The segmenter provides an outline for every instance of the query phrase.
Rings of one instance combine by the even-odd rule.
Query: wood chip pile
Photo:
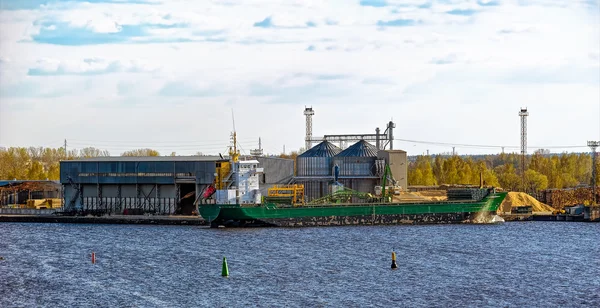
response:
[[[504,200],[498,209],[498,212],[511,212],[512,207],[521,206],[532,206],[532,212],[552,212],[556,209],[548,205],[540,202],[533,197],[525,193],[519,192],[509,192]]]

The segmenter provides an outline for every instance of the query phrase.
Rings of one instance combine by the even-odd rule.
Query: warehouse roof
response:
[[[37,184],[51,184],[49,185],[56,184],[60,184],[60,182],[59,181],[41,180],[0,180],[0,187],[9,186],[13,186],[22,184],[26,183]]]
[[[147,162],[177,162],[181,161],[188,162],[200,161],[204,162],[211,161],[217,161],[225,159],[218,156],[143,156],[139,157],[125,156],[111,156],[107,157],[82,158],[74,160],[60,161],[63,162],[136,162],[140,161]]]

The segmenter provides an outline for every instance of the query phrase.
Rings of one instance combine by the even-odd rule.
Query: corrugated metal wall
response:
[[[332,157],[297,157],[297,176],[330,176],[332,173]]]
[[[334,161],[334,165],[338,165],[340,168],[340,176],[374,176],[374,168],[376,157],[335,157]]]
[[[83,184],[80,186],[81,192],[78,198],[74,199],[77,194],[76,189],[69,185],[64,185],[65,210],[71,210],[76,209],[88,211],[101,210],[115,214],[123,214],[126,209],[131,210],[141,210],[158,214],[174,214],[177,207],[177,196],[175,184],[162,185],[144,184],[132,185],[128,184],[118,185],[104,185],[100,184],[101,194],[99,198],[98,184]],[[119,185],[120,187],[120,197],[119,194]]]
[[[286,184],[290,181],[293,176],[294,170],[294,160],[290,159],[286,159],[273,157],[259,157],[255,158],[259,161],[259,167],[264,168],[264,173],[263,178],[259,181],[264,184]]]
[[[67,184],[69,176],[74,183],[105,184],[134,184],[138,183],[151,184],[174,184],[176,176],[193,176],[198,184],[208,184],[212,183],[214,179],[215,167],[215,162],[211,161],[141,161],[137,162],[125,161],[121,162],[109,161],[102,161],[98,162],[90,161],[61,161],[60,166],[61,174],[60,179],[62,184]]]

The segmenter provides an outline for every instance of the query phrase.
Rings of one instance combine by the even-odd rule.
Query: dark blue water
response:
[[[188,226],[158,226],[1,223],[0,228],[0,255],[6,259],[0,262],[0,307],[283,307],[360,307],[371,306],[394,307],[406,306],[541,307],[600,307],[600,224],[553,222],[515,222],[495,225],[374,226],[289,229],[281,228],[249,229],[212,229]],[[220,278],[222,256],[229,258],[230,278]],[[397,251],[400,269],[390,270],[392,248]],[[97,264],[91,265],[90,252],[96,251]]]

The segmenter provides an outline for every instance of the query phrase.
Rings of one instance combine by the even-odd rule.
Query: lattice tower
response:
[[[311,149],[312,145],[312,116],[315,114],[312,107],[305,107],[304,114],[306,117],[306,127],[305,146],[305,150]]]
[[[527,117],[529,114],[526,108],[521,108],[519,115],[521,119],[521,166],[522,186],[522,190],[525,190],[525,168],[526,170],[525,161],[525,157],[527,153]]]

